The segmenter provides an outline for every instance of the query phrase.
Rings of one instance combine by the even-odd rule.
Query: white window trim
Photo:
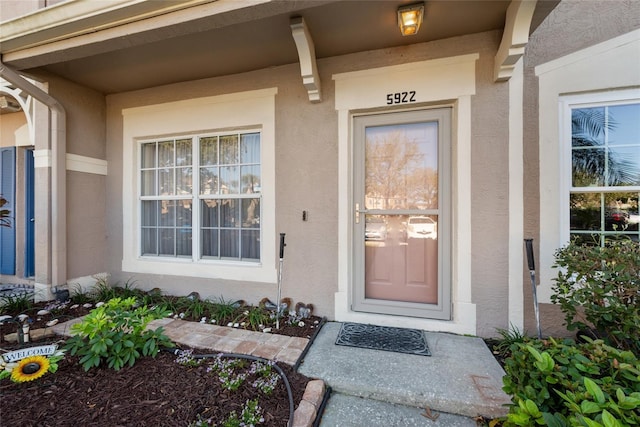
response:
[[[478,53],[453,57],[339,74],[333,76],[335,83],[335,107],[338,112],[339,132],[339,192],[338,291],[335,295],[335,320],[365,323],[467,334],[476,334],[476,306],[472,303],[471,274],[471,243],[467,237],[471,235],[471,96],[475,94],[475,70]],[[452,223],[451,250],[452,312],[453,320],[434,320],[355,312],[351,310],[351,284],[353,275],[352,226],[351,216],[352,196],[352,113],[366,109],[386,108],[387,94],[416,90],[416,104],[423,106],[429,105],[434,107],[453,106],[452,119]]]
[[[256,282],[274,283],[277,279],[275,216],[275,104],[276,88],[267,89],[186,100],[127,109],[123,110],[123,251],[122,270],[127,272],[221,279]],[[139,229],[138,202],[139,158],[138,141],[184,134],[199,134],[224,130],[259,128],[261,133],[262,212],[261,223],[261,263],[234,261],[204,260],[194,261],[188,258],[143,257],[139,256]]]
[[[539,276],[538,299],[540,303],[551,303],[552,287],[557,270],[553,269],[555,251],[568,243],[568,232],[563,234],[562,210],[568,200],[562,196],[566,191],[566,179],[563,175],[563,155],[561,142],[563,137],[563,107],[560,99],[573,94],[600,93],[625,90],[639,91],[640,85],[640,30],[636,30],[604,42],[537,66],[535,72],[539,79],[539,157],[540,253],[538,267]]]

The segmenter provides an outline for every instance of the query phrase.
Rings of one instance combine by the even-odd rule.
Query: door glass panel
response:
[[[364,193],[366,210],[364,231],[365,249],[364,298],[370,299],[430,304],[438,304],[438,222],[439,218],[438,171],[438,122],[421,122],[396,125],[374,126],[365,128],[365,186]]]
[[[398,125],[376,126],[366,128],[365,155],[365,204],[367,209],[417,209],[438,209],[438,146],[437,142],[438,122],[425,122]]]

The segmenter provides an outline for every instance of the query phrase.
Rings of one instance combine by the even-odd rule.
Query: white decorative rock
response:
[[[53,319],[46,323],[47,328],[48,327],[51,327],[55,325],[59,322],[59,319]]]
[[[97,308],[100,307],[105,304],[105,303],[101,301],[97,303],[96,303],[95,307]]]
[[[82,305],[84,306],[82,307],[87,308],[91,308],[93,305],[90,303],[86,303]]]
[[[71,309],[75,309],[79,308],[79,304],[74,304],[69,308]]]
[[[42,316],[46,315],[50,313],[48,310],[42,309],[43,310],[39,310],[37,313],[38,316]]]
[[[265,333],[270,333],[272,330],[272,328],[264,328],[263,331]]]
[[[29,318],[29,316],[25,314],[21,314],[17,316],[17,319],[21,322],[23,322]]]
[[[0,323],[5,321],[11,319],[12,317],[8,315],[3,315],[1,316],[0,317]]]

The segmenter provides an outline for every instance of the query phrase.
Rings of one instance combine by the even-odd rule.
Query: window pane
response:
[[[219,223],[218,220],[218,208],[219,200],[202,200],[201,205],[201,213],[202,227],[218,227]]]
[[[157,213],[158,205],[158,201],[142,201],[142,205],[141,222],[142,226],[156,226],[157,222],[158,212]]]
[[[142,155],[142,159],[141,163],[143,168],[154,168],[156,165],[156,159],[155,155],[156,151],[156,146],[155,142],[153,143],[148,143],[142,144],[141,155]]]
[[[637,232],[640,219],[638,215],[638,193],[607,193],[605,196],[605,229],[611,231],[621,232],[623,233],[632,231]]]
[[[158,142],[158,167],[167,167],[174,166],[174,145],[173,141]]]
[[[241,135],[241,150],[240,163],[260,163],[260,133],[253,133],[251,134],[245,134]]]
[[[220,175],[221,183],[220,190],[222,194],[239,194],[239,167],[235,166],[228,166],[226,167],[220,167]]]
[[[602,230],[602,224],[601,193],[575,193],[570,195],[570,230]]]
[[[605,107],[596,107],[592,108],[581,108],[572,110],[572,147],[592,147],[603,146],[605,142],[604,138],[607,125],[607,119]]]
[[[206,137],[204,138],[200,138],[200,164],[204,166],[205,165],[214,165],[218,164],[218,137]]]
[[[200,168],[200,194],[219,194],[218,184],[219,180],[218,176],[219,172],[217,167],[209,167],[205,168]]]
[[[167,168],[158,170],[159,195],[175,195],[174,178],[174,173],[175,169],[165,169]]]
[[[365,131],[365,164],[366,174],[365,191],[366,195],[365,204],[367,209],[438,209],[438,122],[423,122],[407,124],[367,127]]]
[[[239,258],[240,255],[239,250],[239,230],[224,230],[224,229],[220,231],[220,256],[223,258]]]
[[[191,167],[184,168],[176,168],[176,176],[177,194],[182,195],[187,195],[192,193],[192,175],[193,171]]]
[[[214,229],[204,229],[202,232],[202,257],[219,257],[218,244],[218,230]]]
[[[159,231],[159,255],[166,255],[175,256],[175,240],[174,235],[176,230],[172,228],[160,228]]]
[[[168,226],[172,227],[175,226],[176,221],[175,218],[175,206],[176,202],[174,201],[163,200],[160,203],[161,208],[159,218],[160,218],[159,225],[164,226]]]
[[[242,193],[258,193],[261,191],[260,178],[260,166],[242,166],[241,171]]]
[[[157,255],[157,228],[142,228],[142,236],[141,249],[142,255]]]
[[[620,145],[640,144],[640,104],[629,104],[627,105],[616,105],[608,107],[610,117],[615,125],[610,131],[609,137],[611,144]]]
[[[176,246],[177,256],[192,256],[192,236],[190,228],[177,228]]]
[[[259,228],[260,224],[260,199],[257,198],[253,199],[242,199],[242,228]]]
[[[242,233],[242,255],[241,255],[244,260],[259,260],[260,256],[260,232],[257,230],[244,230],[240,233]]]
[[[609,150],[609,159],[607,175],[609,185],[614,186],[631,186],[640,185],[640,145],[634,146],[611,147]]]
[[[220,137],[220,164],[235,164],[239,163],[238,152],[238,135],[226,135]]]
[[[192,165],[192,144],[191,139],[184,139],[176,141],[176,166],[188,166]]]
[[[237,206],[239,201],[234,199],[224,199],[219,201],[220,205],[221,227],[238,227],[240,223],[239,218],[239,212]]]
[[[155,179],[156,175],[156,170],[145,170],[147,171],[142,171],[141,176],[141,196],[149,196],[156,195],[156,183]]]
[[[177,202],[176,211],[176,225],[179,227],[191,227],[192,217],[191,200],[181,200]]]
[[[573,150],[572,157],[572,185],[575,187],[584,187],[603,186],[606,160],[605,155],[605,149],[599,148],[590,148],[586,149],[579,149]]]

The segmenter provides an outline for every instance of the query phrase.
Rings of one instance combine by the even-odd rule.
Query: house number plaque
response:
[[[416,91],[409,91],[403,92],[390,93],[386,95],[386,104],[389,105],[398,104],[411,103],[416,102]]]

